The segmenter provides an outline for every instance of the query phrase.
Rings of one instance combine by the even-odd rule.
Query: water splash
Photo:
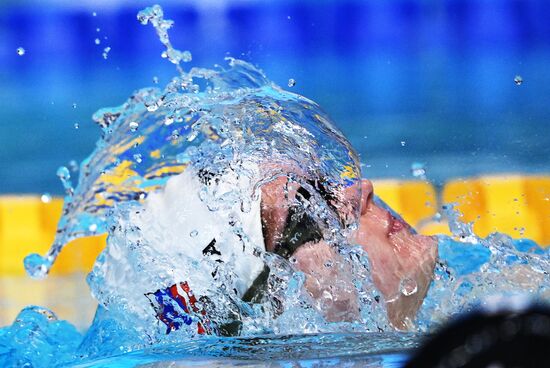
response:
[[[452,236],[438,235],[438,247],[439,257],[434,272],[434,276],[429,291],[417,316],[417,329],[421,331],[429,331],[445,322],[454,316],[468,312],[480,307],[494,307],[494,300],[516,300],[519,296],[522,301],[550,302],[550,252],[543,249],[533,241],[526,239],[513,239],[505,234],[494,233],[484,238],[476,236],[473,231],[473,223],[463,223],[461,213],[456,210],[454,204],[448,204],[443,207],[444,216],[448,221]]]
[[[0,365],[4,367],[46,367],[56,365],[60,365],[64,362],[73,361],[75,352],[82,338],[74,326],[65,321],[60,321],[52,311],[40,307],[30,306],[23,309],[18,315],[12,326],[0,330]]]
[[[92,221],[98,224],[98,233],[106,231],[105,219],[108,212],[116,203],[137,200],[142,196],[163,186],[168,177],[181,173],[190,163],[181,154],[198,147],[213,154],[215,150],[207,145],[219,147],[217,167],[209,167],[210,171],[217,172],[223,163],[227,165],[239,156],[250,156],[258,162],[270,158],[272,163],[283,162],[295,168],[302,176],[330,178],[330,184],[334,186],[348,185],[359,177],[357,159],[353,150],[315,103],[300,96],[285,92],[273,84],[258,70],[248,63],[228,58],[229,69],[213,70],[195,68],[170,82],[165,89],[147,88],[137,91],[128,101],[119,107],[103,109],[94,114],[94,119],[102,128],[102,136],[94,153],[81,163],[78,185],[73,189],[69,181],[70,175],[66,169],[59,172],[68,195],[65,199],[64,210],[55,242],[42,263],[46,272],[64,245],[74,238],[91,235],[86,229]],[[198,158],[195,164],[209,166],[207,157]],[[136,125],[131,122],[139,122],[139,135],[132,131]],[[28,272],[33,277],[44,277],[44,273]],[[312,162],[306,167],[302,167],[301,162]]]
[[[190,62],[192,59],[192,54],[188,51],[180,51],[174,48],[171,43],[169,38],[168,31],[174,24],[173,20],[164,19],[163,9],[158,5],[154,5],[154,6],[146,8],[138,13],[137,18],[142,25],[152,24],[156,31],[161,43],[165,46],[166,50],[162,52],[161,57],[166,58],[171,62],[176,65],[179,71],[183,74],[183,70],[180,65],[181,62]]]

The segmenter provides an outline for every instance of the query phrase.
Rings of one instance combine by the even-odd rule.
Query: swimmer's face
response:
[[[361,214],[359,226],[353,240],[355,244],[360,244],[368,254],[371,263],[373,280],[388,304],[388,313],[391,321],[397,328],[406,328],[407,319],[413,319],[428,289],[432,276],[437,254],[437,243],[436,238],[415,234],[407,223],[394,217],[385,209],[377,205],[373,199],[373,187],[371,182],[363,179],[362,186]],[[417,290],[409,296],[405,296],[401,292],[403,280],[413,280],[408,285]]]
[[[427,291],[432,275],[437,253],[437,244],[434,238],[415,234],[407,223],[394,217],[385,209],[377,205],[373,199],[373,187],[370,181],[364,179],[361,184],[360,216],[358,229],[351,235],[350,242],[362,246],[367,253],[370,261],[373,280],[386,301],[389,319],[396,328],[405,329],[409,319],[413,319]],[[262,217],[267,251],[273,251],[284,229],[288,212],[288,201],[293,199],[296,194],[297,185],[289,184],[286,178],[280,178],[262,187]],[[331,250],[323,241],[317,244],[310,243],[298,249],[294,255],[297,267],[312,279],[318,279],[322,274],[324,260],[312,253]],[[409,296],[404,296],[401,292],[402,280],[413,280],[407,284],[412,284],[417,290]],[[343,314],[337,306],[328,308],[330,321]],[[323,284],[309,279],[309,288],[313,296],[319,294],[320,289],[314,285]],[[338,299],[349,301],[349,297],[340,296]],[[344,320],[350,319],[348,315]],[[350,194],[355,196],[350,189]]]

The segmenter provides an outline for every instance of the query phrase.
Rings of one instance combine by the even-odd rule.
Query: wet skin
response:
[[[437,242],[435,238],[414,234],[408,224],[394,217],[386,210],[376,205],[373,200],[373,186],[369,180],[363,179],[361,184],[360,215],[358,228],[350,237],[350,242],[362,246],[369,256],[373,281],[385,300],[389,321],[396,329],[405,330],[409,328],[429,288],[437,255]],[[295,263],[295,267],[306,275],[305,286],[328,321],[353,321],[359,318],[357,297],[351,284],[350,274],[344,262],[339,261],[340,256],[335,249],[323,241],[313,243],[306,243],[294,253],[292,259]],[[275,249],[282,233],[288,213],[288,205],[296,196],[297,184],[289,184],[284,176],[262,187],[262,220],[264,227],[266,249],[271,252]],[[326,267],[327,260],[331,261],[334,266]]]

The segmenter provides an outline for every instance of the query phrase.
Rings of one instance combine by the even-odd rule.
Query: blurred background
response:
[[[380,1],[338,0],[332,1],[182,0],[157,2],[164,7],[166,18],[176,21],[170,34],[175,47],[192,51],[194,61],[184,67],[223,64],[225,55],[245,59],[260,67],[276,83],[317,101],[331,116],[361,154],[365,176],[373,178],[411,178],[411,164],[424,163],[428,178],[437,185],[451,178],[494,173],[549,173],[550,165],[550,2],[542,0],[409,0]],[[90,118],[98,108],[122,104],[134,89],[152,85],[155,76],[163,86],[176,72],[174,66],[159,56],[163,48],[151,26],[141,26],[135,17],[138,10],[155,2],[120,0],[82,1],[54,0],[3,0],[0,6],[0,193],[62,193],[62,187],[54,173],[58,166],[80,161],[92,151],[100,132]],[[286,87],[290,78],[297,80],[293,88]]]

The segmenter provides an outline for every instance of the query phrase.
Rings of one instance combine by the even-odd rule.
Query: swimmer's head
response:
[[[345,233],[357,226],[360,212],[361,187],[360,182],[361,175],[358,156],[348,140],[335,127],[327,115],[313,102],[299,95],[276,89],[276,93],[265,91],[255,91],[225,105],[219,110],[211,113],[222,115],[221,119],[208,120],[211,140],[200,145],[192,159],[192,165],[205,172],[214,173],[229,170],[236,171],[238,176],[254,176],[250,181],[255,182],[253,196],[262,193],[264,223],[277,231],[267,230],[265,235],[269,245],[276,238],[281,236],[284,229],[299,228],[315,224],[315,229],[302,239],[317,238],[319,231],[324,238]],[[260,169],[251,171],[246,168],[252,165]],[[289,219],[289,211],[293,214]]]

